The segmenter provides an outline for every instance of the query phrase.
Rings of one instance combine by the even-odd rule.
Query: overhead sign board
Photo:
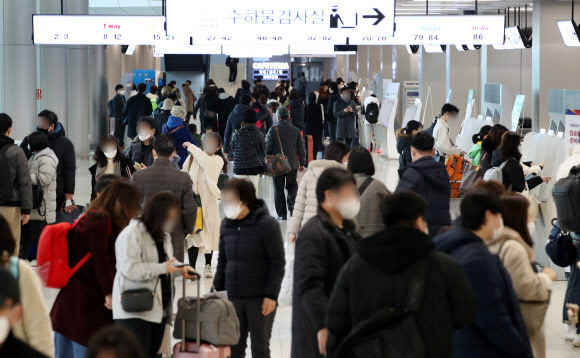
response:
[[[164,27],[165,18],[161,16],[104,16],[82,15],[33,15],[33,38],[35,44],[58,45],[103,45],[116,44],[151,45],[167,39]]]
[[[313,44],[317,43],[336,44],[346,44],[347,36],[351,44],[364,43],[364,37],[392,37],[394,32],[394,0],[361,0],[357,1],[335,0],[295,0],[291,2],[279,2],[267,0],[240,1],[236,0],[221,1],[218,6],[216,2],[197,0],[166,0],[167,35],[185,34],[192,36],[194,44],[214,43],[221,44]]]

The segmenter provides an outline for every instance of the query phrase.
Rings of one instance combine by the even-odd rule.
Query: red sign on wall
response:
[[[41,100],[42,98],[42,91],[41,89],[37,89],[37,100]]]

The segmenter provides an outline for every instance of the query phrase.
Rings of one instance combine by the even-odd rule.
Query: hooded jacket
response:
[[[4,154],[10,166],[10,170],[9,174],[13,185],[12,195],[9,201],[5,202],[2,206],[16,207],[20,207],[22,211],[22,214],[29,214],[32,207],[32,192],[29,167],[27,162],[25,153],[18,146],[14,145],[14,140],[6,135],[0,135],[0,147],[9,146],[6,150]],[[2,175],[6,175],[6,173],[2,173]]]
[[[279,224],[269,213],[266,203],[258,198],[257,205],[245,218],[240,220],[224,219],[221,225],[221,231],[219,243],[219,252],[217,269],[213,283],[217,291],[227,291],[230,298],[266,297],[277,300],[284,274],[285,260],[284,246]]]
[[[240,104],[236,104],[236,105],[231,113],[228,118],[225,131],[224,144],[223,148],[226,153],[231,152],[230,144],[232,135],[233,135],[234,131],[240,129],[243,121],[243,113],[247,110],[251,110],[254,108],[250,105]]]
[[[43,201],[40,207],[36,210],[31,210],[31,220],[45,220],[47,224],[51,224],[55,222],[56,218],[56,182],[58,159],[55,154],[49,147],[34,154],[28,161],[30,172],[31,184],[40,186],[43,193]]]
[[[532,353],[524,322],[521,313],[517,297],[512,286],[512,282],[508,273],[497,256],[490,253],[483,241],[472,232],[464,229],[452,229],[434,238],[434,242],[437,249],[453,257],[462,267],[477,298],[477,314],[474,322],[465,328],[456,331],[454,343],[455,357],[465,357],[476,358],[493,357],[532,358]]]
[[[407,168],[403,168],[399,170],[401,178],[395,191],[406,190],[411,190],[422,196],[428,203],[427,220],[429,231],[432,236],[436,235],[442,227],[451,225],[450,206],[450,181],[445,164],[435,161],[430,155],[419,159],[409,164]]]
[[[329,337],[327,347],[329,357],[333,357],[339,345],[355,327],[363,325],[386,307],[406,307],[408,303],[410,286],[417,264],[424,260],[428,260],[428,274],[421,306],[416,316],[419,329],[426,348],[427,357],[437,358],[446,357],[453,357],[453,338],[454,330],[467,326],[475,318],[476,310],[475,296],[460,265],[450,257],[440,252],[435,251],[433,243],[427,235],[415,229],[403,227],[391,227],[359,242],[357,246],[357,253],[346,264],[341,271],[330,299],[326,319],[326,326],[329,330]]]
[[[54,130],[48,134],[49,142],[49,146],[54,152],[58,159],[57,174],[57,207],[61,204],[64,199],[65,194],[75,194],[76,166],[76,161],[74,145],[66,136],[65,130],[60,123],[57,123]],[[33,155],[29,150],[29,142],[27,136],[23,141],[20,146],[26,154],[27,159]]]
[[[174,116],[170,116],[168,122],[163,128],[163,134],[170,133],[175,141],[175,147],[177,154],[180,158],[178,163],[180,168],[182,168],[183,164],[189,155],[187,149],[183,147],[183,143],[189,142],[197,146],[199,145],[196,143],[188,129],[184,125],[183,120],[179,117]]]
[[[171,115],[171,111],[169,110],[161,110],[159,106],[159,112],[154,114],[153,117],[155,119],[156,123],[156,127],[155,136],[161,135],[163,131],[163,126],[167,123],[169,118]]]

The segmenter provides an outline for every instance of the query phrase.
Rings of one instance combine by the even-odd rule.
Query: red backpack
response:
[[[78,223],[84,218],[84,214],[72,224],[65,222],[45,226],[38,243],[37,260],[38,274],[45,287],[53,288],[64,288],[68,283],[70,279],[87,261],[91,257],[89,252],[71,269],[69,265],[69,259],[68,240]]]

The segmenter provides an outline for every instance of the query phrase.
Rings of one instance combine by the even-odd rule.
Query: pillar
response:
[[[106,47],[101,45],[99,46],[91,46],[89,49],[89,80],[90,86],[88,87],[89,101],[89,142],[91,146],[95,147],[101,137],[107,133],[109,127],[108,124],[109,119],[108,112],[108,100],[113,97],[109,97],[108,92],[109,88],[107,74]]]
[[[39,81],[38,88],[42,90],[42,97],[39,103],[41,109],[49,109],[56,113],[60,122],[68,133],[68,85],[67,80],[68,76],[67,71],[67,46],[63,45],[39,45],[37,48],[38,57]],[[61,14],[61,0],[44,0],[40,2],[39,12],[42,14]]]
[[[539,132],[540,124],[540,79],[541,61],[540,63],[541,54],[540,50],[541,46],[541,9],[540,0],[534,0],[533,4],[534,8],[532,18],[533,43],[532,44],[532,99],[532,131]]]
[[[36,68],[36,49],[32,41],[32,14],[36,13],[36,0],[0,0],[0,18],[2,22],[2,32],[0,36],[0,111],[8,114],[13,118],[12,137],[19,140],[34,130],[36,121],[36,91],[37,87]]]
[[[67,54],[68,88],[68,93],[65,95],[71,94],[72,100],[68,102],[68,137],[74,144],[76,154],[84,155],[89,153],[90,148],[89,135],[89,95],[88,88],[94,84],[87,81],[89,76],[88,55],[88,46],[84,45],[69,45]],[[88,0],[77,0],[68,2],[66,14],[79,15],[88,14]]]
[[[486,114],[484,106],[485,90],[485,84],[487,83],[488,71],[487,72],[488,66],[488,45],[482,45],[482,47],[480,50],[481,57],[480,58],[480,72],[481,70],[480,76],[481,78],[480,83],[481,85],[479,94],[476,93],[474,97],[479,98],[480,108],[480,113],[485,116]]]

